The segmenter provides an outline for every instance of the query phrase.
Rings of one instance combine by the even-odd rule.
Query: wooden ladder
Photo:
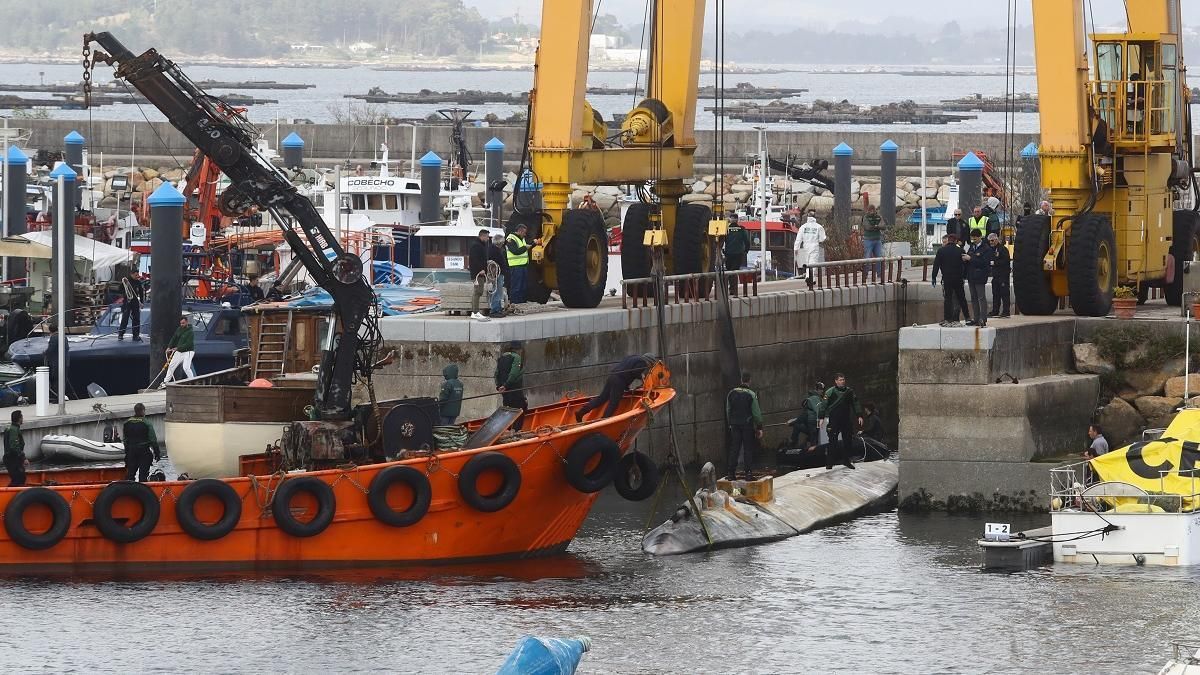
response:
[[[254,360],[253,379],[274,377],[284,374],[287,352],[290,345],[290,335],[292,330],[293,312],[289,311],[286,321],[270,321],[265,314],[259,327],[258,341]]]

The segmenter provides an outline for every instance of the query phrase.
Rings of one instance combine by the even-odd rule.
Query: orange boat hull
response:
[[[62,541],[44,550],[30,550],[13,541],[6,528],[0,528],[0,569],[10,572],[65,572],[94,570],[316,568],[402,564],[454,563],[518,558],[561,552],[572,541],[598,495],[578,491],[566,481],[563,458],[574,442],[596,432],[616,441],[624,454],[648,423],[651,412],[667,404],[674,397],[674,390],[665,388],[626,397],[616,416],[576,426],[572,413],[587,399],[578,399],[530,410],[525,429],[556,428],[553,433],[511,443],[395,462],[285,475],[242,476],[223,480],[242,498],[242,513],[232,532],[212,542],[194,539],[181,528],[174,506],[188,482],[147,483],[159,500],[161,513],[153,532],[137,542],[122,544],[107,539],[93,522],[93,504],[106,485],[100,482],[48,486],[70,503],[70,527]],[[337,503],[332,523],[316,537],[294,537],[279,529],[271,513],[270,500],[281,481],[303,476],[316,478],[331,486]],[[429,510],[417,524],[394,528],[375,519],[368,504],[367,488],[378,473],[395,465],[413,466],[427,475],[433,491]],[[484,451],[499,451],[516,462],[522,478],[516,498],[500,511],[485,514],[470,507],[461,497],[456,477],[469,459]],[[52,519],[50,509],[39,505],[27,509],[21,522],[35,534],[49,529]],[[141,518],[141,506],[129,498],[116,501],[112,516],[133,522]],[[196,514],[207,523],[219,519],[223,509],[215,499],[208,505],[203,497],[196,505]],[[316,502],[301,494],[291,504],[292,512],[302,519],[306,510],[315,512]],[[7,513],[9,502],[25,488],[0,488],[0,508]],[[96,480],[112,480],[111,474],[96,475]],[[39,478],[31,473],[31,485]]]

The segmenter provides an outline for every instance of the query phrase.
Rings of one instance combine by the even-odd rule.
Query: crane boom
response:
[[[324,353],[318,374],[316,409],[325,417],[344,417],[350,414],[352,385],[356,374],[369,380],[380,338],[375,322],[373,292],[363,276],[361,260],[344,251],[308,198],[301,195],[282,172],[262,156],[254,146],[258,133],[245,117],[219,99],[202,92],[175,64],[152,49],[136,56],[108,32],[84,35],[84,55],[89,68],[101,61],[116,67],[116,75],[130,83],[231,180],[232,187],[276,218],[290,247],[316,283],[331,294],[340,325],[336,327],[332,347]],[[104,49],[88,58],[92,42]]]

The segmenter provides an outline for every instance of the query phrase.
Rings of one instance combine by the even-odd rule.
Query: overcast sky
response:
[[[875,23],[891,20],[928,22],[936,26],[954,19],[968,25],[973,22],[986,22],[1004,27],[1008,2],[989,0],[974,2],[939,0],[853,0],[841,3],[818,0],[728,0],[727,8],[730,27],[741,30],[758,25],[780,31],[812,24],[817,22],[830,26],[849,21]],[[523,17],[540,18],[542,0],[466,0],[467,4],[478,8],[483,15],[493,18],[512,15],[519,9]],[[624,24],[636,24],[640,22],[646,0],[601,0],[600,12],[616,14]],[[1098,22],[1124,22],[1123,0],[1092,0]],[[1200,0],[1183,0],[1184,23],[1190,25],[1200,23]],[[1022,0],[1019,12],[1022,24],[1028,22],[1030,9],[1028,0]],[[1144,2],[1149,0],[1130,0],[1134,2]]]

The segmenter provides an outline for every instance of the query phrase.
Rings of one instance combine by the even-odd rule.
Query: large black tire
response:
[[[276,523],[285,533],[298,538],[310,537],[320,534],[330,525],[336,512],[336,499],[333,489],[326,483],[314,477],[301,477],[286,480],[279,486],[272,500],[271,510]],[[317,512],[309,522],[302,522],[291,511],[290,505],[293,498],[300,492],[307,492],[315,498],[318,504]]]
[[[225,482],[214,479],[202,479],[190,483],[182,492],[175,507],[176,516],[182,529],[189,535],[197,540],[208,541],[219,539],[229,534],[236,526],[242,514],[242,500],[235,490]],[[215,523],[204,523],[195,515],[195,505],[197,500],[204,495],[212,496],[222,503],[223,511],[221,518]]]
[[[638,203],[630,206],[627,210],[622,228],[621,260],[622,268],[622,279],[629,279],[648,278],[651,274],[651,260],[650,251],[644,244],[644,234],[650,227],[650,205],[643,203]]]
[[[1164,294],[1167,304],[1171,306],[1181,306],[1183,299],[1183,274],[1184,262],[1192,260],[1194,255],[1200,251],[1200,232],[1197,227],[1200,216],[1196,212],[1188,210],[1176,210],[1173,215],[1173,237],[1171,251],[1174,267],[1174,274],[1172,282],[1164,285]]]
[[[4,527],[10,538],[21,547],[30,550],[44,550],[52,547],[61,541],[67,533],[71,524],[71,509],[67,501],[57,492],[45,487],[34,487],[23,490],[10,501],[3,514]],[[24,524],[23,516],[27,508],[36,504],[44,505],[51,511],[53,519],[49,529],[39,534],[32,533]]]
[[[1115,237],[1109,217],[1096,214],[1086,214],[1077,217],[1072,227],[1067,244],[1067,268],[1068,286],[1072,309],[1079,316],[1103,317],[1111,310],[1118,269]]]
[[[371,481],[368,491],[368,503],[373,515],[381,522],[393,527],[406,527],[417,523],[425,516],[430,507],[432,494],[430,481],[424,473],[408,466],[393,466],[382,471]],[[387,500],[388,489],[396,483],[406,485],[413,491],[413,502],[406,510],[399,511],[391,507]]]
[[[681,204],[677,210],[674,238],[670,243],[674,263],[673,274],[687,274],[711,272],[713,268],[712,245],[711,240],[708,236],[708,228],[711,217],[711,210],[706,206],[698,204]]]
[[[647,455],[638,451],[632,451],[621,458],[614,481],[614,486],[619,495],[628,501],[642,501],[653,495],[656,490],[661,479],[661,471],[657,464]]]
[[[464,466],[457,480],[459,491],[463,499],[469,506],[478,511],[488,513],[499,511],[511,504],[519,492],[522,480],[520,469],[512,459],[500,452],[488,451],[474,456]],[[501,487],[493,493],[485,495],[480,493],[476,483],[483,472],[489,470],[499,471],[503,476]]]
[[[1057,310],[1058,300],[1051,289],[1049,277],[1043,268],[1043,259],[1049,247],[1050,220],[1048,216],[1031,215],[1023,218],[1016,235],[1013,259],[1013,286],[1016,302],[1021,313],[1028,315],[1051,315]]]
[[[607,280],[608,264],[608,241],[602,213],[593,209],[573,209],[564,212],[562,225],[554,238],[555,262],[559,293],[564,306],[574,308],[593,308],[598,306],[604,295]]]
[[[594,433],[577,440],[566,453],[565,472],[567,480],[576,490],[586,494],[598,492],[608,486],[613,480],[621,456],[620,449],[617,443],[600,433]],[[596,466],[589,471],[587,467],[596,456],[600,456]]]
[[[93,505],[93,521],[103,536],[116,543],[127,544],[137,542],[152,533],[158,522],[161,511],[159,500],[152,489],[142,483],[130,481],[118,481],[109,484],[100,493]],[[120,523],[112,516],[112,507],[118,498],[130,498],[140,503],[143,512],[141,518],[131,524]]]

